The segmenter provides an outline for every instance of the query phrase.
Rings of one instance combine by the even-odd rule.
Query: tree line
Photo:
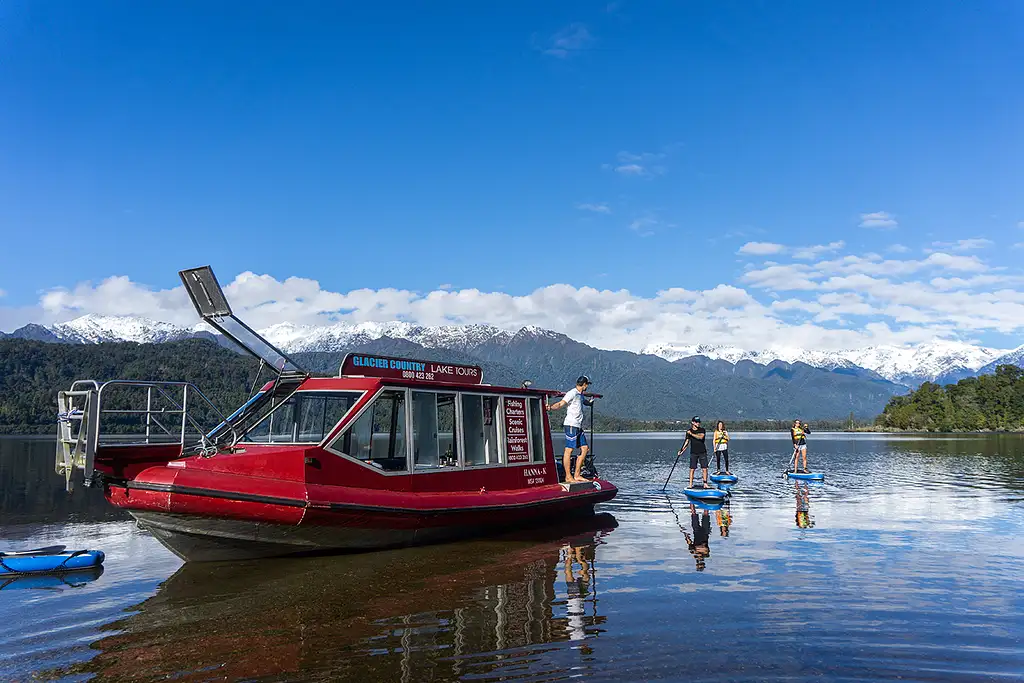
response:
[[[995,373],[964,379],[956,383],[943,386],[930,382],[925,383],[908,395],[892,397],[875,423],[881,429],[942,432],[993,431],[1016,431],[1024,428],[1024,369],[1011,365],[1003,365],[996,368]]]

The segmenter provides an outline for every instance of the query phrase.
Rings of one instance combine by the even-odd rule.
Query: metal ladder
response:
[[[73,491],[72,473],[77,469],[86,473],[84,486],[92,486],[95,452],[99,437],[99,384],[92,380],[74,381],[70,390],[58,392],[58,435],[55,470],[58,475],[64,476],[67,491]]]

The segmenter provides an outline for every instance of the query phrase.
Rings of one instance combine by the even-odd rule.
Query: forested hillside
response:
[[[451,349],[427,349],[413,342],[385,337],[350,347],[351,351],[482,365],[487,383],[514,387],[529,378],[537,388],[570,389],[577,375],[584,372],[594,378],[594,390],[605,395],[595,413],[596,429],[616,431],[677,429],[696,413],[708,420],[727,419],[736,427],[787,423],[795,417],[846,426],[852,417],[872,419],[898,387],[887,381],[822,370],[802,364],[773,363],[767,367],[747,361],[734,365],[697,356],[670,363],[658,357],[593,349],[561,335],[523,336],[506,344],[469,353]],[[59,344],[20,339],[4,339],[0,341],[0,433],[51,433],[55,431],[56,393],[78,379],[106,379],[187,380],[199,386],[222,412],[228,413],[245,401],[258,364],[250,358],[203,338],[152,344],[131,343]],[[344,352],[296,353],[294,359],[317,375],[335,375]],[[554,415],[552,424],[559,425],[562,416]]]
[[[995,373],[961,380],[955,384],[943,386],[927,382],[911,394],[892,398],[877,421],[878,426],[888,429],[938,431],[1016,430],[1024,429],[1024,370],[1011,364],[997,367]]]
[[[62,389],[68,389],[73,381],[81,379],[107,380],[112,379],[182,380],[194,382],[221,409],[236,407],[244,401],[257,368],[257,361],[219,346],[213,342],[197,339],[159,344],[108,343],[93,345],[65,345],[15,339],[0,340],[0,433],[56,433],[56,393]]]

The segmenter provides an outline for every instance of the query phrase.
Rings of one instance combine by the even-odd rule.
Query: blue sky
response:
[[[177,291],[177,269],[211,262],[225,282],[251,271],[295,306],[262,307],[302,322],[397,317],[425,322],[536,323],[603,345],[633,348],[655,341],[765,343],[779,339],[821,347],[953,337],[1016,347],[1024,316],[1020,244],[1024,239],[1024,6],[1016,2],[628,2],[368,3],[8,2],[0,6],[0,223],[6,247],[0,253],[0,329],[89,313],[132,313],[176,319]],[[283,288],[289,277],[315,281],[314,291],[338,295],[314,311]],[[872,279],[842,283],[831,279],[856,275]]]

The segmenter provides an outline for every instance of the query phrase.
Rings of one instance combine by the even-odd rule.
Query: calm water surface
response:
[[[105,550],[107,567],[100,576],[42,586],[0,582],[0,680],[490,681],[647,680],[1022,680],[1024,675],[1024,439],[1015,435],[929,439],[815,434],[809,454],[812,468],[827,472],[826,483],[795,484],[780,477],[790,452],[785,435],[735,435],[731,469],[741,477],[728,507],[716,512],[690,507],[682,493],[685,473],[678,470],[666,494],[660,491],[680,441],[677,435],[597,436],[600,473],[620,486],[620,495],[590,525],[440,546],[351,556],[185,566],[92,490],[67,497],[52,470],[52,442],[0,438],[0,549],[19,549],[57,543]]]

